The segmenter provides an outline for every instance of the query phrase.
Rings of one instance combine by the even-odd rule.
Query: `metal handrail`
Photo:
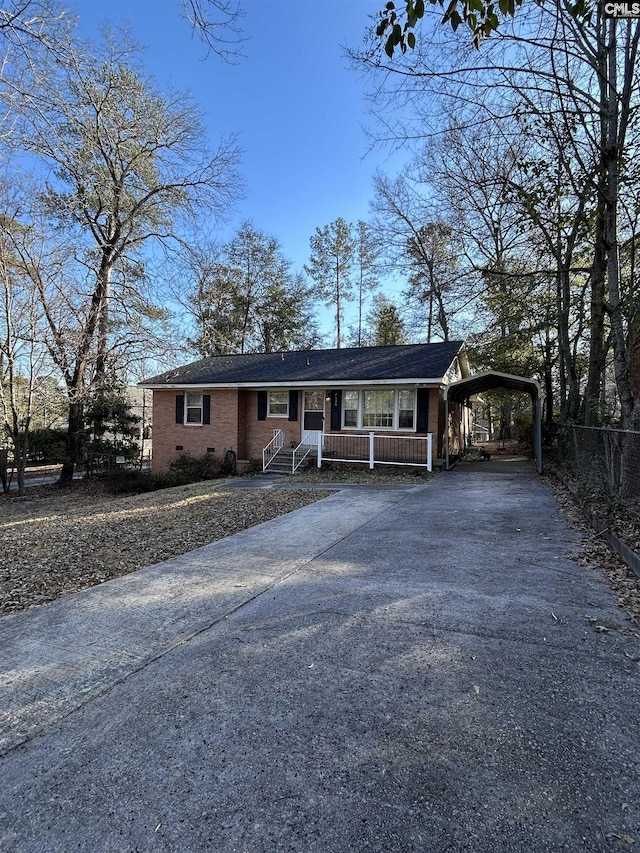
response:
[[[284,432],[280,429],[275,429],[272,440],[266,445],[262,452],[263,460],[263,473],[267,468],[273,459],[282,448],[284,444]]]
[[[292,465],[292,473],[295,473],[298,468],[314,447],[317,447],[317,441],[309,443],[308,439],[313,435],[315,431],[304,430],[302,434],[301,440],[297,447],[293,450]]]

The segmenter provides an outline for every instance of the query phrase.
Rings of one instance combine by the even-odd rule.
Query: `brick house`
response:
[[[208,452],[222,458],[227,450],[233,450],[239,462],[285,455],[301,444],[325,449],[324,457],[354,453],[371,438],[405,438],[402,452],[398,443],[384,451],[392,463],[399,453],[406,456],[409,440],[433,436],[433,455],[444,455],[445,415],[442,392],[445,385],[470,375],[462,340],[430,344],[226,355],[205,358],[145,380],[140,387],[153,390],[153,471],[163,471],[173,458],[185,452],[197,457]]]

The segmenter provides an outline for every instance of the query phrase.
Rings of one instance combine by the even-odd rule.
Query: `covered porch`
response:
[[[431,434],[423,436],[400,436],[377,434],[371,431],[365,434],[343,434],[325,433],[320,430],[304,430],[299,444],[295,447],[286,447],[284,432],[276,428],[272,439],[262,452],[262,471],[293,474],[302,468],[313,464],[321,468],[324,462],[341,462],[367,465],[371,470],[377,465],[424,467],[430,473],[433,469],[433,438]]]

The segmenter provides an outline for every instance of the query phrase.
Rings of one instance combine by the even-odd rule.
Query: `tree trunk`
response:
[[[25,478],[25,474],[28,450],[28,432],[23,433],[13,437],[14,449],[14,459],[16,474],[16,478],[18,489],[18,495],[22,497],[26,494]]]
[[[362,347],[362,323],[363,301],[363,270],[361,265],[360,270],[359,295],[358,314],[358,347]]]
[[[84,425],[83,404],[77,401],[70,401],[69,405],[68,424],[68,430],[65,451],[65,455],[59,480],[59,485],[63,486],[67,486],[71,485],[76,464],[80,457],[82,442],[82,434]]]
[[[434,278],[433,263],[428,264],[429,274],[429,305],[428,318],[427,339],[427,343],[430,344],[432,339],[434,296],[434,289],[435,285]]]
[[[445,342],[449,340],[449,330],[447,317],[442,297],[440,292],[438,292],[438,320],[443,334],[443,338]]]
[[[635,400],[640,396],[640,310],[633,315],[629,328],[629,340],[628,347],[630,355],[629,363],[631,391]]]
[[[591,270],[590,321],[590,340],[587,382],[584,397],[584,426],[594,426],[600,424],[599,409],[601,384],[605,366],[604,329],[605,313],[605,287],[606,255],[604,241],[604,209],[603,200],[599,198],[596,224],[594,258]]]
[[[8,451],[5,449],[0,449],[0,479],[2,483],[2,487],[3,493],[8,493],[9,489],[9,485],[7,473],[8,463]]]
[[[511,423],[512,417],[512,405],[509,403],[500,406],[500,421],[499,438],[502,440],[510,440],[512,437]]]
[[[558,305],[558,340],[561,374],[561,385],[565,395],[562,401],[562,410],[563,420],[575,421],[577,417],[580,403],[579,384],[574,362],[571,351],[569,329],[570,293],[570,271],[560,264],[557,271],[558,279],[557,301]]]
[[[635,71],[635,61],[640,33],[640,27],[636,28],[626,53],[622,97],[618,93],[616,25],[615,19],[609,19],[608,25],[607,65],[608,75],[606,82],[607,112],[601,143],[601,157],[605,167],[606,185],[604,235],[607,254],[608,311],[610,317],[616,385],[621,407],[623,428],[640,431],[640,398],[633,395],[630,368],[630,356],[625,331],[623,302],[620,290],[620,271],[617,220],[619,197],[619,163],[624,146],[626,129],[630,116],[631,84]],[[626,499],[637,499],[640,495],[640,441],[638,435],[626,435],[623,446],[621,472],[621,496]]]
[[[551,427],[553,420],[553,396],[554,390],[553,373],[549,361],[545,361],[544,376],[545,398],[545,423],[547,427]]]
[[[98,320],[95,383],[98,393],[104,391],[106,383],[108,336],[109,324],[109,308],[111,284],[111,274],[112,270],[110,264],[104,263],[99,274],[102,279],[101,294],[101,302]]]
[[[623,499],[636,502],[640,496],[640,397],[636,397],[631,411],[626,421],[627,429],[634,431],[624,435],[621,464],[621,487],[620,494]]]
[[[336,279],[335,294],[336,316],[336,328],[337,342],[336,347],[337,349],[341,348],[341,312],[340,275],[338,259],[336,257],[336,267],[335,271]]]

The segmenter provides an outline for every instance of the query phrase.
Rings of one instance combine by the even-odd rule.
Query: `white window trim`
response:
[[[394,396],[393,425],[388,427],[364,426],[364,392],[380,390],[380,386],[368,388],[350,388],[342,389],[341,424],[341,429],[347,431],[365,431],[413,433],[417,432],[417,392],[415,388],[408,388],[401,386],[395,387],[387,390],[393,390]],[[398,391],[412,390],[413,394],[413,427],[399,427],[399,396]],[[345,426],[345,393],[350,391],[358,393],[357,418],[357,426]]]
[[[362,402],[361,393],[359,389],[352,388],[348,389],[343,389],[342,394],[341,428],[345,430],[355,430],[359,429],[358,424],[361,424],[362,420],[361,416]],[[356,415],[356,426],[348,425],[345,424],[345,414],[346,410],[345,405],[345,395],[349,392],[354,392],[357,394]]]
[[[284,391],[279,391],[275,392],[270,391],[268,392],[267,407],[267,418],[273,418],[288,419],[289,415],[289,393]],[[286,394],[286,413],[271,413],[271,393]]]
[[[395,410],[394,415],[395,423],[398,424],[396,431],[409,433],[410,432],[417,432],[417,389],[396,388],[395,391]],[[400,411],[400,391],[411,390],[413,395],[413,427],[399,427]]]
[[[397,396],[395,388],[384,388],[380,389],[363,389],[361,396],[361,422],[363,430],[372,431],[396,431],[397,419]],[[364,398],[367,393],[377,394],[378,393],[393,393],[393,408],[391,412],[391,425],[380,426],[368,425],[364,424],[365,409],[364,402]]]
[[[183,425],[191,427],[199,427],[203,426],[204,406],[204,393],[191,390],[187,391],[185,389],[184,398],[184,410]],[[193,409],[200,408],[200,419],[197,423],[193,421],[189,422],[187,418],[188,408]],[[200,400],[199,406],[188,406],[188,394],[199,394]]]

